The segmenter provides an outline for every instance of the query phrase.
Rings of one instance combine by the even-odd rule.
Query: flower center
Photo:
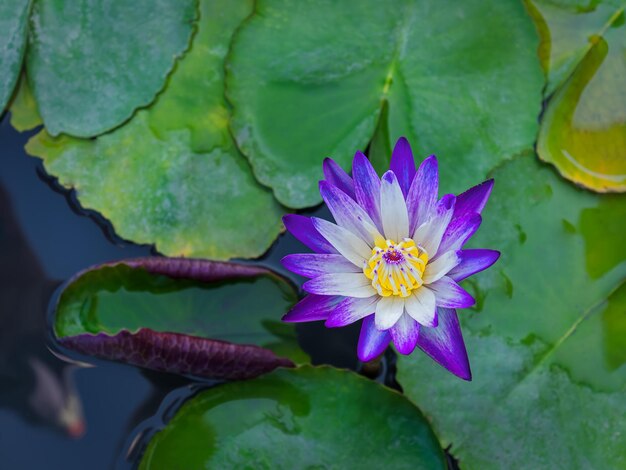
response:
[[[428,259],[428,254],[421,246],[417,246],[411,238],[406,238],[399,244],[392,240],[379,241],[372,250],[372,256],[364,265],[363,272],[380,295],[385,297],[393,295],[408,297],[414,289],[419,288],[423,283],[422,278]]]

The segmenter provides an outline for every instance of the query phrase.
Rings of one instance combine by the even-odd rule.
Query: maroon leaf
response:
[[[143,328],[134,333],[124,330],[113,336],[102,333],[96,335],[82,334],[58,339],[62,345],[81,353],[106,359],[119,360],[135,365],[159,371],[218,379],[243,379],[255,377],[279,367],[295,367],[289,359],[276,356],[272,351],[255,345],[243,345],[182,334],[157,332],[147,328]]]
[[[70,283],[88,272],[108,266],[110,267],[122,264],[135,268],[142,268],[153,274],[159,274],[178,279],[189,279],[204,282],[220,281],[226,279],[253,277],[261,275],[271,275],[283,278],[265,267],[237,263],[212,261],[200,259],[184,258],[152,257],[137,258],[125,259],[106,263],[88,268],[75,275],[69,282]]]
[[[110,262],[84,270],[68,281],[56,305],[54,332],[60,344],[78,352],[160,371],[219,379],[239,379],[255,377],[281,366],[289,367],[309,360],[298,346],[294,328],[289,325],[282,325],[279,320],[297,300],[297,291],[287,279],[264,267],[245,264],[181,258],[147,257]]]

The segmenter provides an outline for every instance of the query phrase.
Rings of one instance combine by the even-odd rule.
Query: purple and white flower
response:
[[[368,160],[360,151],[355,154],[351,177],[329,158],[324,163],[325,180],[320,182],[320,193],[337,223],[291,214],[283,218],[287,229],[315,253],[287,255],[282,261],[287,269],[311,279],[302,286],[308,295],[282,319],[288,322],[303,322],[324,320],[327,327],[341,327],[363,319],[358,345],[358,355],[361,361],[369,361],[381,354],[391,341],[400,354],[411,354],[417,345],[442,366],[463,379],[472,380],[468,359],[455,309],[471,307],[476,301],[457,282],[491,266],[499,258],[499,251],[484,249],[461,249],[481,224],[481,213],[491,192],[493,180],[486,181],[457,196],[448,193],[438,200],[438,164],[434,155],[424,160],[417,170],[408,141],[401,137],[394,148],[389,169],[380,179]]]

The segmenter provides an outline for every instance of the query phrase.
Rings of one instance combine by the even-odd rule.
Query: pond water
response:
[[[60,358],[61,353],[51,338],[49,304],[62,282],[88,266],[108,261],[153,254],[150,247],[136,245],[118,239],[109,225],[96,214],[80,209],[71,193],[63,190],[45,174],[40,161],[25,154],[24,145],[33,132],[19,134],[10,125],[7,115],[0,122],[0,260],[3,270],[0,292],[0,467],[14,469],[89,469],[131,468],[136,452],[127,458],[127,452],[139,438],[168,416],[195,387],[192,381],[180,377],[152,372],[113,362],[89,359],[89,365],[76,361],[86,361],[85,357]],[[340,367],[357,368],[358,364],[355,352],[359,326],[329,330],[316,323],[297,326],[301,345],[316,363],[329,363]],[[299,283],[299,279],[282,269],[278,260],[287,253],[302,250],[302,246],[289,235],[282,235],[266,256],[256,262],[275,269]],[[61,423],[55,416],[61,406],[71,409],[70,417]],[[329,215],[319,210],[323,218]]]

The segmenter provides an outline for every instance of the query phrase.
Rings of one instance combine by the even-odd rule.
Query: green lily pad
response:
[[[254,380],[227,384],[204,391],[183,405],[164,430],[156,434],[148,446],[139,468],[145,470],[180,468],[226,468],[289,469],[320,468],[334,469],[355,468],[431,469],[446,469],[444,453],[421,412],[400,394],[351,372],[324,367],[316,368],[308,366],[293,370],[281,369]]]
[[[23,73],[17,86],[17,90],[13,98],[10,108],[11,116],[10,123],[17,131],[22,132],[33,129],[43,124],[41,117],[38,112],[36,102],[31,90],[25,73]]]
[[[85,208],[94,209],[109,219],[120,236],[138,243],[154,243],[159,251],[167,255],[217,259],[260,256],[282,230],[282,209],[269,192],[256,182],[244,157],[240,155],[227,129],[228,109],[223,96],[223,61],[233,30],[251,11],[251,1],[219,2],[202,1],[198,30],[192,47],[171,77],[166,89],[149,109],[140,111],[129,123],[92,141],[62,136],[55,138],[43,131],[27,143],[27,152],[43,159],[46,171],[55,176],[64,187],[76,189],[78,199]]]
[[[22,68],[22,61],[25,49],[28,29],[28,21],[31,4],[31,0],[3,0],[0,4],[0,115],[2,114],[11,97]]]
[[[35,3],[32,14],[32,27],[27,58],[28,75],[44,122],[49,133],[56,136],[63,133],[79,137],[90,137],[109,131],[129,119],[137,109],[149,105],[165,84],[177,58],[188,48],[196,16],[197,0],[158,0],[123,2],[112,0],[40,0]]]
[[[90,269],[78,275],[67,284],[56,305],[54,331],[62,343],[82,350],[80,345],[68,340],[87,333],[91,336],[103,333],[110,337],[125,331],[133,333],[146,328],[156,332],[169,332],[235,344],[260,346],[297,363],[309,362],[307,356],[299,347],[292,325],[281,325],[280,319],[298,299],[297,293],[289,282],[269,270],[254,266],[198,260],[163,258],[145,258],[117,262]],[[120,359],[130,358],[131,354],[122,351]],[[103,335],[98,342],[106,340]]]
[[[456,168],[455,173],[442,173],[444,191],[459,192],[482,178],[493,166],[534,145],[544,82],[536,52],[538,40],[534,25],[521,2],[445,1],[377,1],[351,2],[262,0],[257,2],[255,13],[237,33],[228,61],[227,93],[234,107],[232,126],[238,145],[249,159],[260,182],[272,187],[279,201],[290,207],[307,207],[320,201],[316,182],[322,177],[321,161],[330,155],[346,168],[356,149],[363,149],[373,136],[383,102],[389,102],[389,130],[392,143],[402,134],[410,140],[417,155],[437,154],[442,165]]]
[[[620,15],[625,4],[624,0],[524,0],[535,22],[540,36],[539,56],[548,79],[544,95],[549,96],[564,83],[592,47],[594,43],[593,37],[601,36]]]
[[[572,187],[529,155],[523,155],[504,165],[492,174],[496,181],[494,191],[483,214],[483,225],[472,243],[474,247],[490,247],[503,252],[498,265],[466,282],[466,287],[480,298],[478,311],[459,313],[473,370],[473,383],[461,382],[424,356],[399,357],[398,379],[407,394],[429,417],[444,446],[450,445],[463,470],[514,468],[624,468],[626,464],[626,434],[622,431],[626,416],[626,344],[620,336],[626,327],[626,252],[623,248],[623,235],[626,231],[626,195],[600,196]]]
[[[565,7],[543,6],[544,15],[540,28],[545,42],[554,37],[555,50],[548,59],[547,66],[552,82],[562,79],[566,71],[571,72],[551,98],[544,115],[536,149],[540,158],[555,165],[564,177],[578,184],[598,192],[626,192],[626,96],[624,92],[624,77],[626,73],[626,24],[624,20],[624,1],[619,7],[607,2],[600,3],[589,12],[581,11],[575,13]],[[563,41],[576,45],[575,36],[582,36],[581,29],[588,34],[585,44],[571,51],[565,48]]]

